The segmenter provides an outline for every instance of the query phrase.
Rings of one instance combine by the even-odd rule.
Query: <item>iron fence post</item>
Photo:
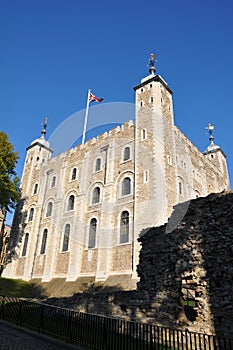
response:
[[[103,341],[104,349],[108,350],[107,349],[107,319],[104,319],[103,326]]]
[[[19,302],[18,318],[17,322],[20,327],[22,324],[22,301]]]
[[[5,297],[3,297],[1,304],[1,318],[3,318],[4,320],[5,314]]]
[[[38,333],[40,333],[40,331],[43,335],[44,331],[44,307],[45,306],[41,305],[40,319],[39,320]]]
[[[67,330],[67,335],[66,340],[67,344],[68,342],[72,343],[72,332],[71,327],[72,315],[70,311],[69,313],[68,319]]]
[[[153,350],[154,349],[153,342],[153,329],[151,324],[150,327],[150,350]]]

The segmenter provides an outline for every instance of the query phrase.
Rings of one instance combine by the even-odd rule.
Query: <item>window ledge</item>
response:
[[[121,163],[122,164],[126,163],[133,160],[131,159],[133,158],[130,158],[126,160],[122,160]]]
[[[120,243],[120,242],[115,246],[119,247],[128,245],[132,245],[132,242],[130,242]]]

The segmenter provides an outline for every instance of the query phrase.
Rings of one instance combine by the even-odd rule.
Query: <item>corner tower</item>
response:
[[[207,128],[209,135],[209,139],[210,143],[204,153],[203,153],[205,157],[209,159],[214,166],[218,169],[219,169],[221,176],[216,177],[212,177],[211,181],[209,181],[208,186],[209,192],[217,192],[225,190],[226,191],[230,190],[230,184],[227,165],[226,159],[226,155],[225,154],[220,147],[214,143],[214,138],[213,134],[214,130],[214,126],[209,123]],[[217,188],[215,188],[217,183]]]
[[[149,75],[142,79],[139,85],[134,88],[136,95],[135,130],[135,214],[134,231],[136,237],[145,228],[162,225],[167,219],[171,212],[170,204],[176,201],[176,193],[169,193],[170,198],[168,200],[168,191],[167,180],[176,178],[176,168],[171,166],[169,177],[167,174],[167,157],[175,158],[175,142],[173,129],[174,125],[173,109],[172,92],[165,80],[159,75],[155,75],[156,69],[154,65],[155,59],[155,55],[151,54],[149,61]],[[138,244],[135,236],[135,257],[137,256]]]
[[[49,142],[45,139],[46,129],[47,129],[48,117],[43,124],[43,128],[41,132],[41,137],[34,140],[27,148],[27,153],[24,166],[21,184],[22,196],[27,196],[30,192],[31,182],[35,180],[33,175],[36,170],[40,169],[41,165],[47,160],[51,158],[53,151],[50,147]]]
[[[18,201],[14,215],[11,232],[10,245],[10,250],[19,253],[19,257],[23,259],[18,261],[13,259],[12,263],[8,264],[2,274],[11,278],[15,275],[21,275],[24,280],[29,280],[30,278],[32,262],[34,258],[32,253],[26,263],[25,256],[22,257],[22,250],[18,252],[19,242],[23,241],[23,247],[29,245],[28,251],[33,251],[33,247],[35,246],[35,241],[37,236],[38,219],[42,210],[39,204],[39,194],[43,185],[41,179],[41,168],[44,163],[51,158],[53,151],[50,147],[49,143],[45,138],[48,119],[46,117],[41,133],[41,137],[33,141],[27,149],[27,152],[22,175],[20,188],[21,190],[21,197]],[[37,217],[37,220],[31,220],[36,217]],[[34,215],[34,212],[38,214]],[[30,240],[28,238],[30,234]]]

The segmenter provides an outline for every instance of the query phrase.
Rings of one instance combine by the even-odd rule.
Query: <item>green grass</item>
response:
[[[185,306],[189,306],[194,308],[197,307],[197,304],[195,300],[183,300],[183,305]]]
[[[0,277],[0,295],[3,296],[15,297],[32,298],[38,296],[40,292],[39,289],[34,286],[30,283],[22,280],[16,279],[11,279]]]

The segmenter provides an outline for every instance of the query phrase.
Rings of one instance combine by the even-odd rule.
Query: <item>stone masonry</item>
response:
[[[169,227],[170,221],[176,221],[183,204],[179,204],[175,209],[167,225],[150,229],[146,234],[141,233],[140,241],[142,245],[138,270],[140,281],[138,285],[138,291],[146,294],[150,305],[147,315],[155,321],[165,325],[186,327],[191,331],[203,332],[220,335],[229,338],[233,337],[233,225],[233,192],[228,193],[213,194],[203,198],[199,198],[190,202],[186,214],[171,233]]]
[[[233,277],[233,192],[217,194],[212,194],[206,197],[194,199],[189,202],[186,214],[180,222],[179,215],[183,208],[184,204],[177,205],[167,225],[151,229],[141,233],[139,240],[142,246],[140,253],[140,260],[137,268],[140,279],[137,290],[124,291],[119,287],[93,283],[86,286],[85,291],[62,298],[57,287],[47,300],[48,303],[81,311],[113,317],[120,317],[125,319],[142,323],[151,323],[171,328],[184,329],[195,332],[215,335],[226,338],[233,338],[233,287],[232,283]],[[176,224],[176,228],[170,231],[171,221],[173,221],[172,226]]]

